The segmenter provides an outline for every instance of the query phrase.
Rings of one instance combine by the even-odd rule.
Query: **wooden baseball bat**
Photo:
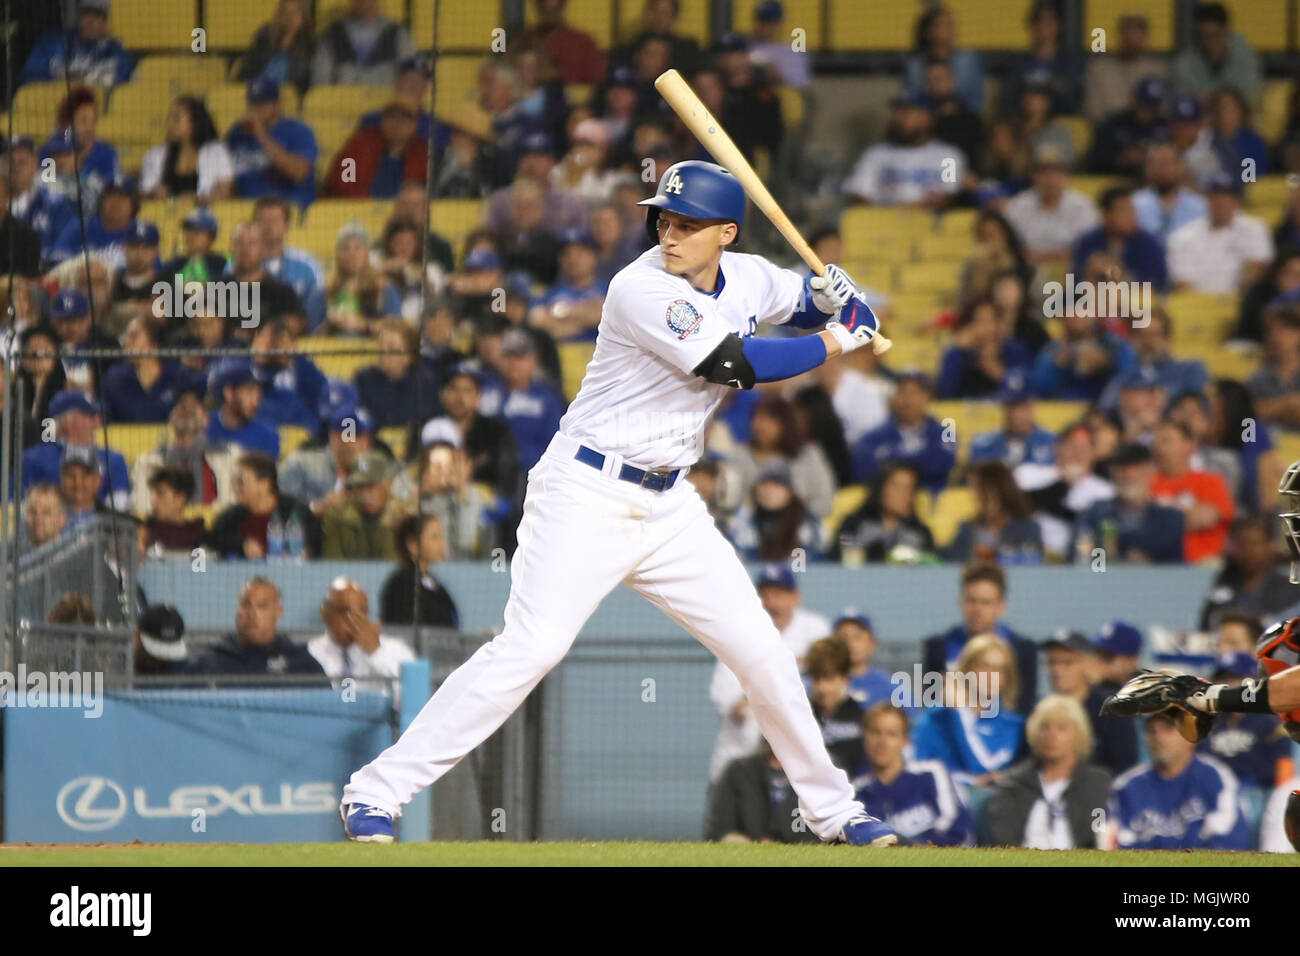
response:
[[[730,137],[677,70],[671,69],[658,76],[654,85],[664,99],[718,163],[738,179],[750,200],[772,223],[816,275],[825,275],[826,267],[779,205]],[[872,340],[873,351],[878,355],[883,354],[893,343],[878,331]]]

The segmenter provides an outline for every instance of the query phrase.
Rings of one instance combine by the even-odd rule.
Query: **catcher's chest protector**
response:
[[[1257,643],[1256,656],[1260,660],[1261,669],[1265,676],[1272,676],[1300,664],[1300,616],[1277,622],[1262,633]],[[1285,722],[1300,722],[1300,710],[1295,710],[1281,716]]]

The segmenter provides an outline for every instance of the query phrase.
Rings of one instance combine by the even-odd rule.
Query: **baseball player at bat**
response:
[[[1188,739],[1196,742],[1208,735],[1217,715],[1224,713],[1272,713],[1278,715],[1291,739],[1300,742],[1300,616],[1273,623],[1259,637],[1256,648],[1260,677],[1246,680],[1239,685],[1215,684],[1194,675],[1141,671],[1102,704],[1102,715],[1137,716],[1171,711],[1181,732]],[[1300,584],[1300,459],[1289,466],[1279,484],[1279,493],[1288,503],[1280,516],[1292,558],[1290,581]],[[1300,790],[1288,797],[1284,820],[1288,840],[1300,851]]]
[[[865,812],[844,772],[831,762],[796,666],[731,544],[722,536],[685,473],[702,455],[709,420],[729,390],[790,378],[873,341],[878,322],[848,276],[836,266],[808,280],[755,256],[728,251],[743,226],[747,195],[733,174],[710,162],[686,161],[666,169],[647,211],[647,230],[656,244],[612,278],[604,305],[595,350],[577,395],[539,463],[530,470],[503,631],[448,677],[397,742],[350,778],[340,808],[347,837],[356,841],[391,842],[401,808],[494,732],[563,657],[598,604],[620,581],[645,597],[706,646],[739,679],[761,731],[788,775],[807,825],[824,841],[879,846],[897,843],[895,832]],[[817,333],[793,338],[755,338],[759,323],[792,324]]]

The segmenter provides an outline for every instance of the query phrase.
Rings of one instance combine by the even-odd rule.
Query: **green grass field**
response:
[[[1114,852],[1084,851],[1048,852],[1018,849],[889,848],[872,850],[840,846],[725,845],[701,843],[613,842],[575,843],[396,843],[386,846],[337,843],[258,845],[230,844],[195,845],[157,844],[52,846],[48,845],[0,845],[0,866],[619,866],[866,866],[949,867],[978,866],[1253,867],[1300,866],[1300,855],[1216,852]]]

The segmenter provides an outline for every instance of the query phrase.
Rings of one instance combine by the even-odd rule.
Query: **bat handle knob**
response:
[[[882,355],[892,347],[892,341],[882,335],[878,334],[872,338],[872,348],[875,355]]]

